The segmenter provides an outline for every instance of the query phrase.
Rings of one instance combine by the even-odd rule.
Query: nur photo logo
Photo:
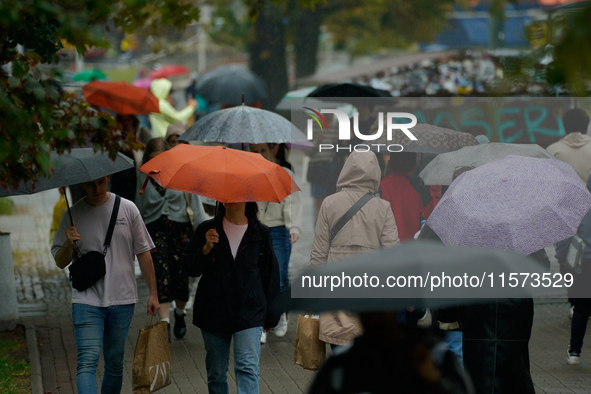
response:
[[[359,131],[359,114],[355,112],[352,123],[346,112],[336,109],[321,109],[318,111],[308,107],[302,107],[311,118],[307,122],[307,140],[313,140],[314,136],[314,120],[318,125],[321,131],[328,131],[328,124],[325,118],[322,114],[333,114],[338,123],[338,137],[339,141],[351,141],[352,137],[351,128],[353,129],[353,135],[359,140],[369,142],[359,144],[342,146],[331,144],[319,144],[319,151],[334,150],[338,151],[342,150],[364,152],[372,150],[372,147],[377,148],[377,152],[400,152],[405,148],[399,144],[386,144],[368,143],[377,140],[386,132],[386,141],[391,141],[394,130],[403,132],[410,140],[414,141],[418,140],[409,129],[417,125],[417,117],[411,113],[401,112],[396,112],[378,113],[378,128],[373,134],[365,134]],[[402,119],[407,119],[411,122],[403,123],[397,123]]]

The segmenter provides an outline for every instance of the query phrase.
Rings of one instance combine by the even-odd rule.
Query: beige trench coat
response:
[[[380,179],[380,168],[375,154],[371,152],[353,152],[346,161],[337,182],[338,192],[325,198],[320,207],[311,254],[310,266],[316,266],[352,257],[359,254],[372,252],[383,247],[390,247],[399,243],[398,233],[394,217],[389,203],[378,197],[371,199],[355,214],[330,243],[331,230],[342,216],[366,193],[378,191]],[[319,338],[325,342],[337,345],[349,345],[353,339],[362,332],[360,323],[356,317],[346,312],[333,312],[320,315],[320,329]]]

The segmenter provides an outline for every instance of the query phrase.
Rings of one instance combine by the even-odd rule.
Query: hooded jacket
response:
[[[580,132],[574,132],[567,135],[558,141],[548,146],[547,151],[557,159],[567,163],[574,167],[582,182],[586,184],[588,178],[591,173],[591,137]]]
[[[372,198],[348,221],[330,243],[331,230],[345,213],[364,195],[369,192],[375,193],[378,189],[380,180],[380,167],[375,154],[371,152],[353,152],[346,161],[337,182],[338,192],[325,198],[319,210],[311,254],[310,266],[325,264],[399,244],[398,232],[392,211],[388,202],[378,197]],[[319,337],[322,341],[337,345],[348,345],[355,337],[361,334],[361,326],[358,320],[345,312],[321,314]]]
[[[159,99],[159,107],[160,113],[154,113],[148,116],[151,124],[154,137],[165,137],[167,132],[168,125],[178,122],[185,122],[194,113],[195,109],[190,105],[178,112],[167,100],[167,99],[172,87],[172,82],[164,78],[153,80],[150,86],[150,90]]]

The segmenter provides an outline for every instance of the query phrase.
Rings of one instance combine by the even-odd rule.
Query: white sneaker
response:
[[[572,352],[571,353],[570,348],[567,353],[568,353],[567,359],[566,359],[568,364],[572,365],[576,365],[580,364],[580,353]]]
[[[282,337],[286,334],[288,327],[287,318],[286,313],[283,313],[280,318],[278,325],[275,327],[273,331],[277,337]]]
[[[262,335],[261,336],[261,341],[260,339],[261,344],[266,344],[267,340],[267,333],[263,331]]]

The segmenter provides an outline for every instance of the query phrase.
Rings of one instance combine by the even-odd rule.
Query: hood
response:
[[[172,82],[164,78],[156,79],[151,82],[150,88],[151,92],[160,100],[165,100],[168,96],[172,87]]]
[[[375,153],[371,152],[352,152],[347,159],[339,176],[336,186],[337,190],[345,189],[348,190],[356,190],[364,192],[377,192],[380,181],[380,167]]]
[[[580,132],[574,132],[565,136],[561,141],[568,146],[574,148],[579,148],[588,144],[591,142],[591,138],[587,135]]]
[[[182,122],[178,122],[168,125],[167,130],[165,137],[165,141],[168,141],[169,137],[176,135],[181,136],[185,131],[184,123]]]

